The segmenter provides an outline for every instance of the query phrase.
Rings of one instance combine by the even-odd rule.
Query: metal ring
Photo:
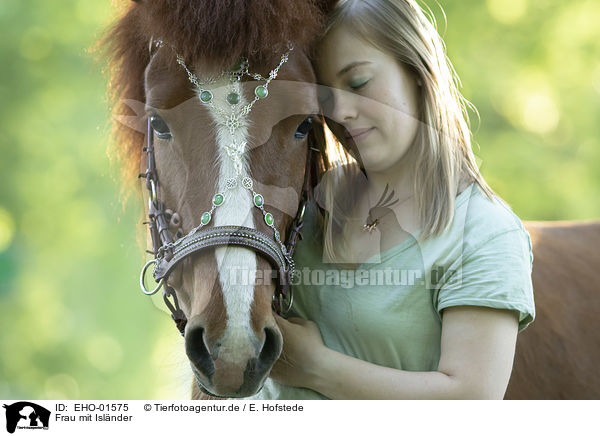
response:
[[[280,311],[280,316],[285,316],[290,310],[292,306],[293,302],[293,293],[290,287],[289,298],[289,302],[286,307],[285,310],[283,309],[284,305],[283,305],[285,297],[284,297],[282,293],[279,293],[277,300],[278,300],[277,304]]]
[[[143,293],[147,295],[153,295],[158,292],[163,285],[164,283],[164,278],[159,281],[157,286],[154,290],[150,291],[145,287],[144,280],[146,272],[149,266],[157,263],[157,259],[152,259],[146,263],[142,269],[140,276],[140,286]]]
[[[289,297],[289,303],[284,313],[287,314],[291,309],[293,304],[294,296],[293,292],[290,286]]]

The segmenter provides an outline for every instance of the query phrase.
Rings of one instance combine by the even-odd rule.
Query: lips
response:
[[[365,138],[374,128],[373,127],[371,128],[366,128],[349,130],[346,135],[346,139],[352,139],[355,141]]]

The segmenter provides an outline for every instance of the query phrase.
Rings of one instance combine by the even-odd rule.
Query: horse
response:
[[[524,224],[531,236],[534,256],[532,274],[536,311],[536,320],[519,334],[513,369],[505,399],[600,399],[600,375],[597,370],[597,363],[600,358],[600,336],[598,332],[600,311],[600,277],[598,273],[600,265],[600,221],[525,221]]]
[[[164,301],[185,341],[185,350],[193,368],[192,398],[248,397],[259,389],[282,350],[282,339],[271,309],[283,312],[292,304],[288,277],[293,271],[293,248],[301,230],[303,205],[327,165],[323,150],[323,120],[319,120],[315,76],[310,60],[311,46],[328,12],[322,3],[256,0],[132,1],[102,42],[110,59],[112,78],[110,90],[122,123],[115,123],[116,152],[122,159],[126,184],[133,187],[137,177],[142,177],[149,196],[147,212],[154,258],[145,265],[140,284],[149,295],[162,289]],[[505,399],[571,398],[600,398],[600,380],[594,366],[600,345],[594,326],[600,309],[598,277],[595,273],[600,260],[594,248],[600,245],[600,224],[525,222],[533,242],[533,281],[538,319],[519,335],[513,372]],[[260,281],[236,281],[233,272],[271,271]],[[148,290],[143,278],[152,266],[157,288]],[[241,116],[230,107],[242,107]],[[240,81],[245,74],[255,80]]]
[[[185,347],[194,375],[192,398],[246,397],[258,392],[282,350],[282,339],[272,309],[284,314],[291,305],[290,279],[294,272],[293,250],[302,226],[303,207],[320,165],[321,153],[311,144],[312,116],[319,112],[313,67],[309,59],[311,45],[323,25],[324,10],[316,2],[256,0],[157,0],[131,2],[107,33],[102,43],[111,67],[111,95],[122,122],[115,124],[115,142],[128,185],[142,177],[149,196],[147,213],[154,258],[144,266],[140,283],[147,295],[162,290],[164,301],[185,340]],[[146,288],[145,276],[151,271],[158,285],[153,289]],[[266,272],[261,280],[253,276],[257,270]]]

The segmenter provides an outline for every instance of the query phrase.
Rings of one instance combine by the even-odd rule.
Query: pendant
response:
[[[378,223],[378,219],[375,219],[374,221],[370,223],[367,221],[363,226],[363,231],[367,231],[370,233],[376,228],[379,222]]]

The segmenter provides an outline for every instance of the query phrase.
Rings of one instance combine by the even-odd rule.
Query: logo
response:
[[[22,401],[8,405],[2,405],[6,410],[6,428],[9,433],[14,433],[16,429],[48,429],[49,421],[51,412],[48,410],[34,403]]]

